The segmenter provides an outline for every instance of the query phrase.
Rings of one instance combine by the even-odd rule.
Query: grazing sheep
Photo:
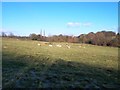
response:
[[[58,44],[59,45],[55,45],[58,47],[62,47],[62,46]]]
[[[5,45],[3,48],[7,48]]]
[[[40,42],[40,46],[50,45],[47,43],[47,42]]]
[[[70,46],[68,45],[65,46],[70,49]]]
[[[38,46],[40,46],[42,45],[38,43]]]
[[[49,45],[49,47],[52,47],[54,45]]]
[[[46,42],[44,42],[43,45],[48,45],[48,43]]]
[[[79,47],[81,47],[80,45]]]

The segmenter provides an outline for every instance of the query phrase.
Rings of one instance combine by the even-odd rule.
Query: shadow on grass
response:
[[[91,66],[86,63],[86,64],[76,62],[72,61],[66,61],[61,59],[53,60],[51,58],[41,57],[37,58],[32,56],[25,55],[23,56],[19,56],[13,57],[13,55],[11,54],[5,54],[4,52],[3,56],[2,67],[2,75],[3,79],[2,82],[3,88],[99,88],[97,89],[116,88],[116,89],[120,88],[120,84],[118,80],[118,72],[115,70],[111,69],[107,69],[99,67]]]

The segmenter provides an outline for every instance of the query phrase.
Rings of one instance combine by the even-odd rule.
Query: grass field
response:
[[[38,43],[40,43],[40,41],[23,40],[11,39],[3,38],[2,45],[2,82],[3,88],[55,88],[60,88],[58,87],[67,88],[71,87],[86,88],[112,88],[119,87],[120,83],[118,83],[118,76],[117,78],[118,72],[118,48],[112,47],[106,47],[98,46],[83,44],[78,44],[68,43],[71,47],[70,49],[66,47],[66,43],[53,43],[53,47],[50,47],[47,45],[38,46]],[[56,47],[57,44],[59,44],[63,46],[61,47]]]

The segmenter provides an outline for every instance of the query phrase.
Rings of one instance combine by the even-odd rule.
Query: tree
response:
[[[87,34],[86,37],[87,38],[86,43],[90,44],[94,44],[93,39],[95,38],[95,34],[92,32],[91,32]]]
[[[80,44],[81,43],[85,43],[86,39],[85,36],[86,38],[86,34],[82,34],[78,36]]]
[[[15,37],[14,36],[14,35],[11,31],[8,36],[11,38]]]
[[[38,36],[34,33],[32,34],[29,35],[29,36],[31,40],[37,40],[38,38]]]
[[[5,32],[2,32],[2,37],[6,37],[7,35],[6,36]]]

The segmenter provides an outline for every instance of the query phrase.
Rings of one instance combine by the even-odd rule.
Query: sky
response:
[[[2,31],[6,32],[7,33],[11,32],[15,34],[15,35],[26,36],[31,35],[29,34],[34,33],[39,34],[41,31],[42,29],[42,33],[45,29],[45,35],[47,36],[63,34],[64,35],[72,35],[77,36],[81,34],[86,34],[90,32],[96,32],[105,30],[106,31],[112,31],[117,32],[118,26],[118,3],[116,2],[3,2],[2,5]]]
[[[119,2],[119,0],[2,0],[2,2]]]

